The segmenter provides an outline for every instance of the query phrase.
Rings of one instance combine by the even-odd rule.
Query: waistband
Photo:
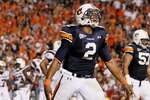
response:
[[[65,71],[65,74],[73,76],[79,78],[83,78],[87,79],[90,78],[94,78],[94,76],[92,75],[85,75],[81,74],[73,73],[69,71]]]
[[[142,82],[147,81],[149,81],[150,82],[148,78],[147,80],[147,78],[143,80],[139,80],[132,78],[130,79],[134,80],[132,81],[139,82],[139,86],[141,86]]]

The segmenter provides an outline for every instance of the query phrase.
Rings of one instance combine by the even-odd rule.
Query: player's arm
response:
[[[24,68],[23,73],[27,80],[28,81],[32,83],[33,81],[33,77],[35,77],[31,75],[31,70],[33,70],[33,69],[30,65],[25,69]]]
[[[8,91],[12,90],[12,86],[11,81],[9,78],[7,81]]]
[[[133,56],[131,54],[127,53],[126,52],[123,56],[123,69],[125,76],[126,79],[128,84],[131,85],[132,85],[129,73],[129,70],[128,69],[131,62],[133,58]]]
[[[38,83],[41,77],[42,76],[36,75],[35,80],[33,83],[32,88],[31,90],[35,90],[38,86]]]
[[[43,74],[44,74],[45,77],[47,73],[47,68],[48,60],[46,59],[44,59],[40,64],[41,69]]]
[[[112,58],[108,50],[108,46],[106,45],[107,46],[103,46],[105,47],[101,49],[98,53],[98,54],[102,59],[105,63],[107,67],[113,75],[113,76],[117,78],[119,82],[123,85],[128,93],[129,94],[133,94],[132,88],[128,86],[128,85],[125,79],[121,73],[120,73],[119,69],[118,69],[116,64],[114,60]]]
[[[131,62],[133,58],[133,54],[132,56],[133,52],[133,48],[130,46],[128,46],[124,48],[125,53],[124,54],[122,60],[123,58],[123,69],[125,76],[126,79],[128,84],[131,85],[132,85],[129,73],[129,70],[128,69]]]
[[[150,81],[150,65],[149,63],[147,70],[147,76]]]

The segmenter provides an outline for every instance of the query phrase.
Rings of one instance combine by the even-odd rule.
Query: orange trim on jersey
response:
[[[108,41],[109,37],[110,36],[106,36],[105,39],[105,41]]]
[[[61,32],[60,37],[68,39],[72,41],[73,39],[74,38],[70,35],[66,33]]]
[[[61,63],[56,57],[54,59],[58,61],[58,63],[62,64]]]
[[[126,52],[128,51],[129,52],[133,52],[133,48],[131,47],[127,47],[122,50]]]

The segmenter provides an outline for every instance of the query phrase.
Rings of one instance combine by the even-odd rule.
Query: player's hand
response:
[[[51,100],[52,94],[52,90],[50,86],[46,85],[44,85],[44,89],[46,97],[47,100]]]
[[[134,86],[126,84],[125,86],[124,84],[124,87],[126,91],[127,97],[128,99],[126,100],[130,100],[130,97],[135,95],[133,91],[133,88],[132,87]]]

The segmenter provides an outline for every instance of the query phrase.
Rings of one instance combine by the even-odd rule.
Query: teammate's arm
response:
[[[46,59],[44,59],[40,64],[41,69],[43,74],[44,74],[45,77],[47,73],[47,68],[48,60]]]
[[[28,81],[32,83],[33,81],[33,77],[35,76],[29,75],[27,74],[32,72],[29,71],[34,70],[30,67],[32,66],[28,66],[27,68],[23,70],[23,73],[27,80]]]
[[[130,77],[128,68],[133,58],[133,56],[131,54],[127,53],[126,52],[123,56],[123,68],[125,76],[126,79],[128,84],[131,85],[132,85]]]
[[[41,77],[41,76],[36,75],[35,81],[33,83],[31,90],[35,90],[38,86],[38,83]]]
[[[150,81],[150,63],[148,66],[147,72],[147,76]]]
[[[12,86],[10,78],[9,80],[5,81],[7,82],[8,90],[8,91],[12,90]]]

